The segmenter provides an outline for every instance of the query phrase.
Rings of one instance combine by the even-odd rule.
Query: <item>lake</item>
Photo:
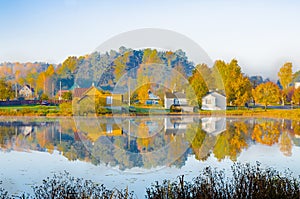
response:
[[[46,177],[52,177],[54,173],[67,171],[73,176],[92,180],[98,183],[102,183],[109,188],[123,189],[127,187],[135,192],[138,198],[144,198],[146,188],[156,181],[160,182],[165,179],[176,180],[178,175],[185,175],[185,180],[190,180],[197,176],[206,166],[210,166],[228,171],[234,162],[248,163],[255,164],[257,160],[265,167],[272,167],[280,171],[290,169],[296,177],[300,174],[300,146],[300,122],[281,119],[219,117],[177,116],[154,116],[98,118],[39,118],[0,118],[0,175],[1,187],[13,194],[25,192],[32,193],[32,186],[41,184]]]

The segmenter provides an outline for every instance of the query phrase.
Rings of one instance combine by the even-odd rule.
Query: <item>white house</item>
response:
[[[201,119],[202,123],[202,130],[203,130],[208,134],[214,136],[215,136],[221,133],[226,130],[226,118],[224,117],[211,117],[209,118],[203,118]]]
[[[226,110],[226,97],[224,95],[217,93],[219,92],[212,91],[214,92],[210,92],[202,98],[202,110]]]
[[[30,85],[26,85],[24,86],[19,90],[19,94],[20,96],[26,98],[24,99],[29,99],[33,98],[34,94],[34,89],[29,86]]]
[[[177,105],[181,107],[183,111],[188,112],[193,112],[193,107],[188,105],[188,100],[187,102],[186,94],[182,92],[166,92],[164,98],[164,105],[165,109],[171,109],[169,108],[173,105]]]
[[[295,89],[299,88],[300,86],[300,82],[295,82]]]

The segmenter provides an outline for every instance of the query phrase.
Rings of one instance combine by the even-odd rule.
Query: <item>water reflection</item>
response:
[[[226,158],[236,161],[241,152],[252,145],[259,144],[269,146],[277,146],[283,155],[288,156],[292,155],[293,146],[300,146],[300,126],[298,121],[284,120],[280,119],[260,119],[246,118],[242,119],[232,118],[168,117],[130,117],[128,118],[111,118],[93,119],[81,118],[76,120],[70,119],[57,119],[42,121],[35,120],[3,121],[0,122],[0,143],[1,151],[26,151],[33,150],[51,153],[55,150],[59,151],[61,155],[67,157],[69,161],[76,160],[90,162],[95,165],[102,164],[113,166],[118,166],[121,170],[128,169],[135,167],[152,168],[163,166],[171,166],[182,167],[186,162],[188,155],[194,154],[197,160],[204,161],[212,155],[220,161]]]

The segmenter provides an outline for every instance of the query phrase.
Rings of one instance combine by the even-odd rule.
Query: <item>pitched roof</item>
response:
[[[220,96],[224,97],[225,98],[227,97],[222,94],[218,92],[214,91],[211,92],[209,92],[202,98],[204,98],[210,95],[215,97]]]
[[[73,92],[74,92],[73,95],[74,98],[81,98],[86,91],[90,89],[91,88],[75,88]]]
[[[166,92],[165,94],[166,98],[178,98],[176,99],[182,98],[186,98],[186,94],[182,92],[172,92],[174,93],[170,92]]]

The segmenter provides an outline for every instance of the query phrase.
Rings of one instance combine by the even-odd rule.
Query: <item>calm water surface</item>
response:
[[[190,180],[198,175],[201,170],[207,166],[228,170],[235,161],[254,163],[259,160],[263,166],[275,168],[282,171],[289,168],[296,176],[300,175],[300,157],[300,127],[299,122],[280,119],[266,119],[213,117],[209,118],[197,117],[175,117],[153,116],[145,117],[101,118],[97,119],[89,118],[59,119],[38,119],[24,118],[10,119],[4,118],[0,120],[0,176],[1,186],[12,194],[23,192],[33,193],[31,186],[41,184],[46,177],[52,177],[54,173],[68,171],[74,176],[92,180],[96,182],[105,184],[108,188],[128,188],[135,191],[139,198],[143,198],[145,194],[145,188],[150,186],[154,182],[166,179],[175,180],[178,175],[185,175],[186,180]]]

